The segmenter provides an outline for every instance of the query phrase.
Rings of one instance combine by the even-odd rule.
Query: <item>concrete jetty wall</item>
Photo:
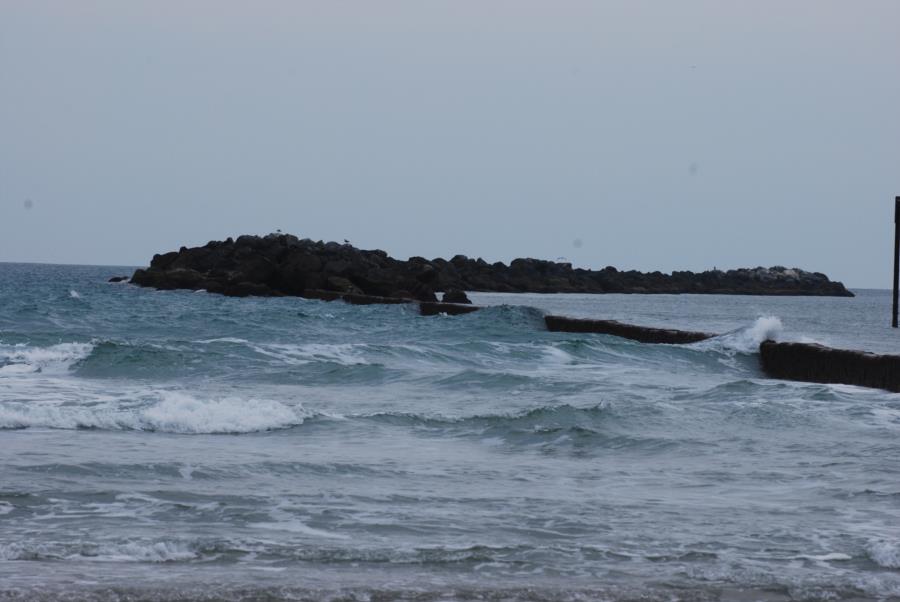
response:
[[[716,335],[708,333],[655,328],[632,325],[610,320],[602,320],[580,319],[548,315],[545,320],[548,330],[558,332],[597,333],[611,335],[647,343],[688,344],[708,339]]]
[[[316,299],[328,301],[341,300],[347,303],[356,305],[391,304],[408,304],[413,303],[417,304],[421,315],[426,316],[437,315],[443,313],[450,315],[456,315],[474,312],[482,308],[478,306],[466,304],[435,302],[421,302],[414,299],[393,297],[388,297],[358,294],[344,294],[332,291],[310,289],[303,291],[301,296],[305,298]]]
[[[777,342],[769,340],[760,344],[760,359],[763,370],[767,375],[776,378],[810,382],[847,384],[884,389],[895,392],[900,392],[900,355],[881,355],[858,351],[827,348],[823,345],[788,342]]]

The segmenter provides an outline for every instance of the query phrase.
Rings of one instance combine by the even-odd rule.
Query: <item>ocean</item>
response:
[[[200,292],[151,290],[105,281],[132,268],[0,264],[0,600],[195,601],[274,600],[520,600],[751,601],[900,599],[900,395],[872,389],[770,380],[761,373],[755,348],[766,336],[884,352],[900,352],[900,335],[889,328],[890,292],[859,289],[856,298],[493,294],[470,294],[485,310],[462,316],[422,317],[409,306],[356,306],[295,298],[228,298]],[[543,328],[544,313],[718,332],[722,336],[692,345],[648,345],[603,335],[552,333]]]

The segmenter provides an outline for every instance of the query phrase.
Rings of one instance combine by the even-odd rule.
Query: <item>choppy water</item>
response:
[[[769,298],[682,296],[474,295],[476,302],[498,306],[466,316],[426,318],[403,306],[355,306],[298,299],[235,299],[191,292],[160,292],[104,282],[124,269],[0,264],[0,599],[191,600],[345,599],[350,600],[772,600],[887,599],[900,597],[900,395],[862,388],[781,382],[762,377],[753,348],[768,334],[895,352],[900,338],[885,327],[890,298],[887,292],[861,291],[856,299]],[[543,311],[732,333],[690,346],[645,345],[606,336],[550,333],[542,329]]]

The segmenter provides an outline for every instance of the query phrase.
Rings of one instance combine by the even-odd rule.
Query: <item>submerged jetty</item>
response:
[[[383,250],[362,250],[348,244],[300,239],[293,235],[277,233],[264,236],[246,235],[153,256],[149,268],[137,270],[131,278],[131,283],[162,289],[189,289],[234,296],[316,296],[321,299],[329,293],[438,302],[436,292],[442,291],[451,296],[444,301],[466,303],[465,295],[459,291],[500,292],[564,293],[704,294],[854,296],[839,282],[831,281],[826,275],[794,268],[774,267],[702,272],[676,271],[671,274],[655,272],[620,271],[611,266],[598,270],[574,269],[570,263],[524,258],[515,259],[508,264],[456,255],[450,259],[414,257],[404,260],[394,259]]]

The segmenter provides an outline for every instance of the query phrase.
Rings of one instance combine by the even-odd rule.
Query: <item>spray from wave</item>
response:
[[[777,340],[783,330],[782,321],[776,316],[764,316],[758,318],[752,325],[734,330],[701,342],[690,345],[693,349],[716,351],[730,355],[738,353],[747,354],[758,352],[760,344],[766,340]]]

